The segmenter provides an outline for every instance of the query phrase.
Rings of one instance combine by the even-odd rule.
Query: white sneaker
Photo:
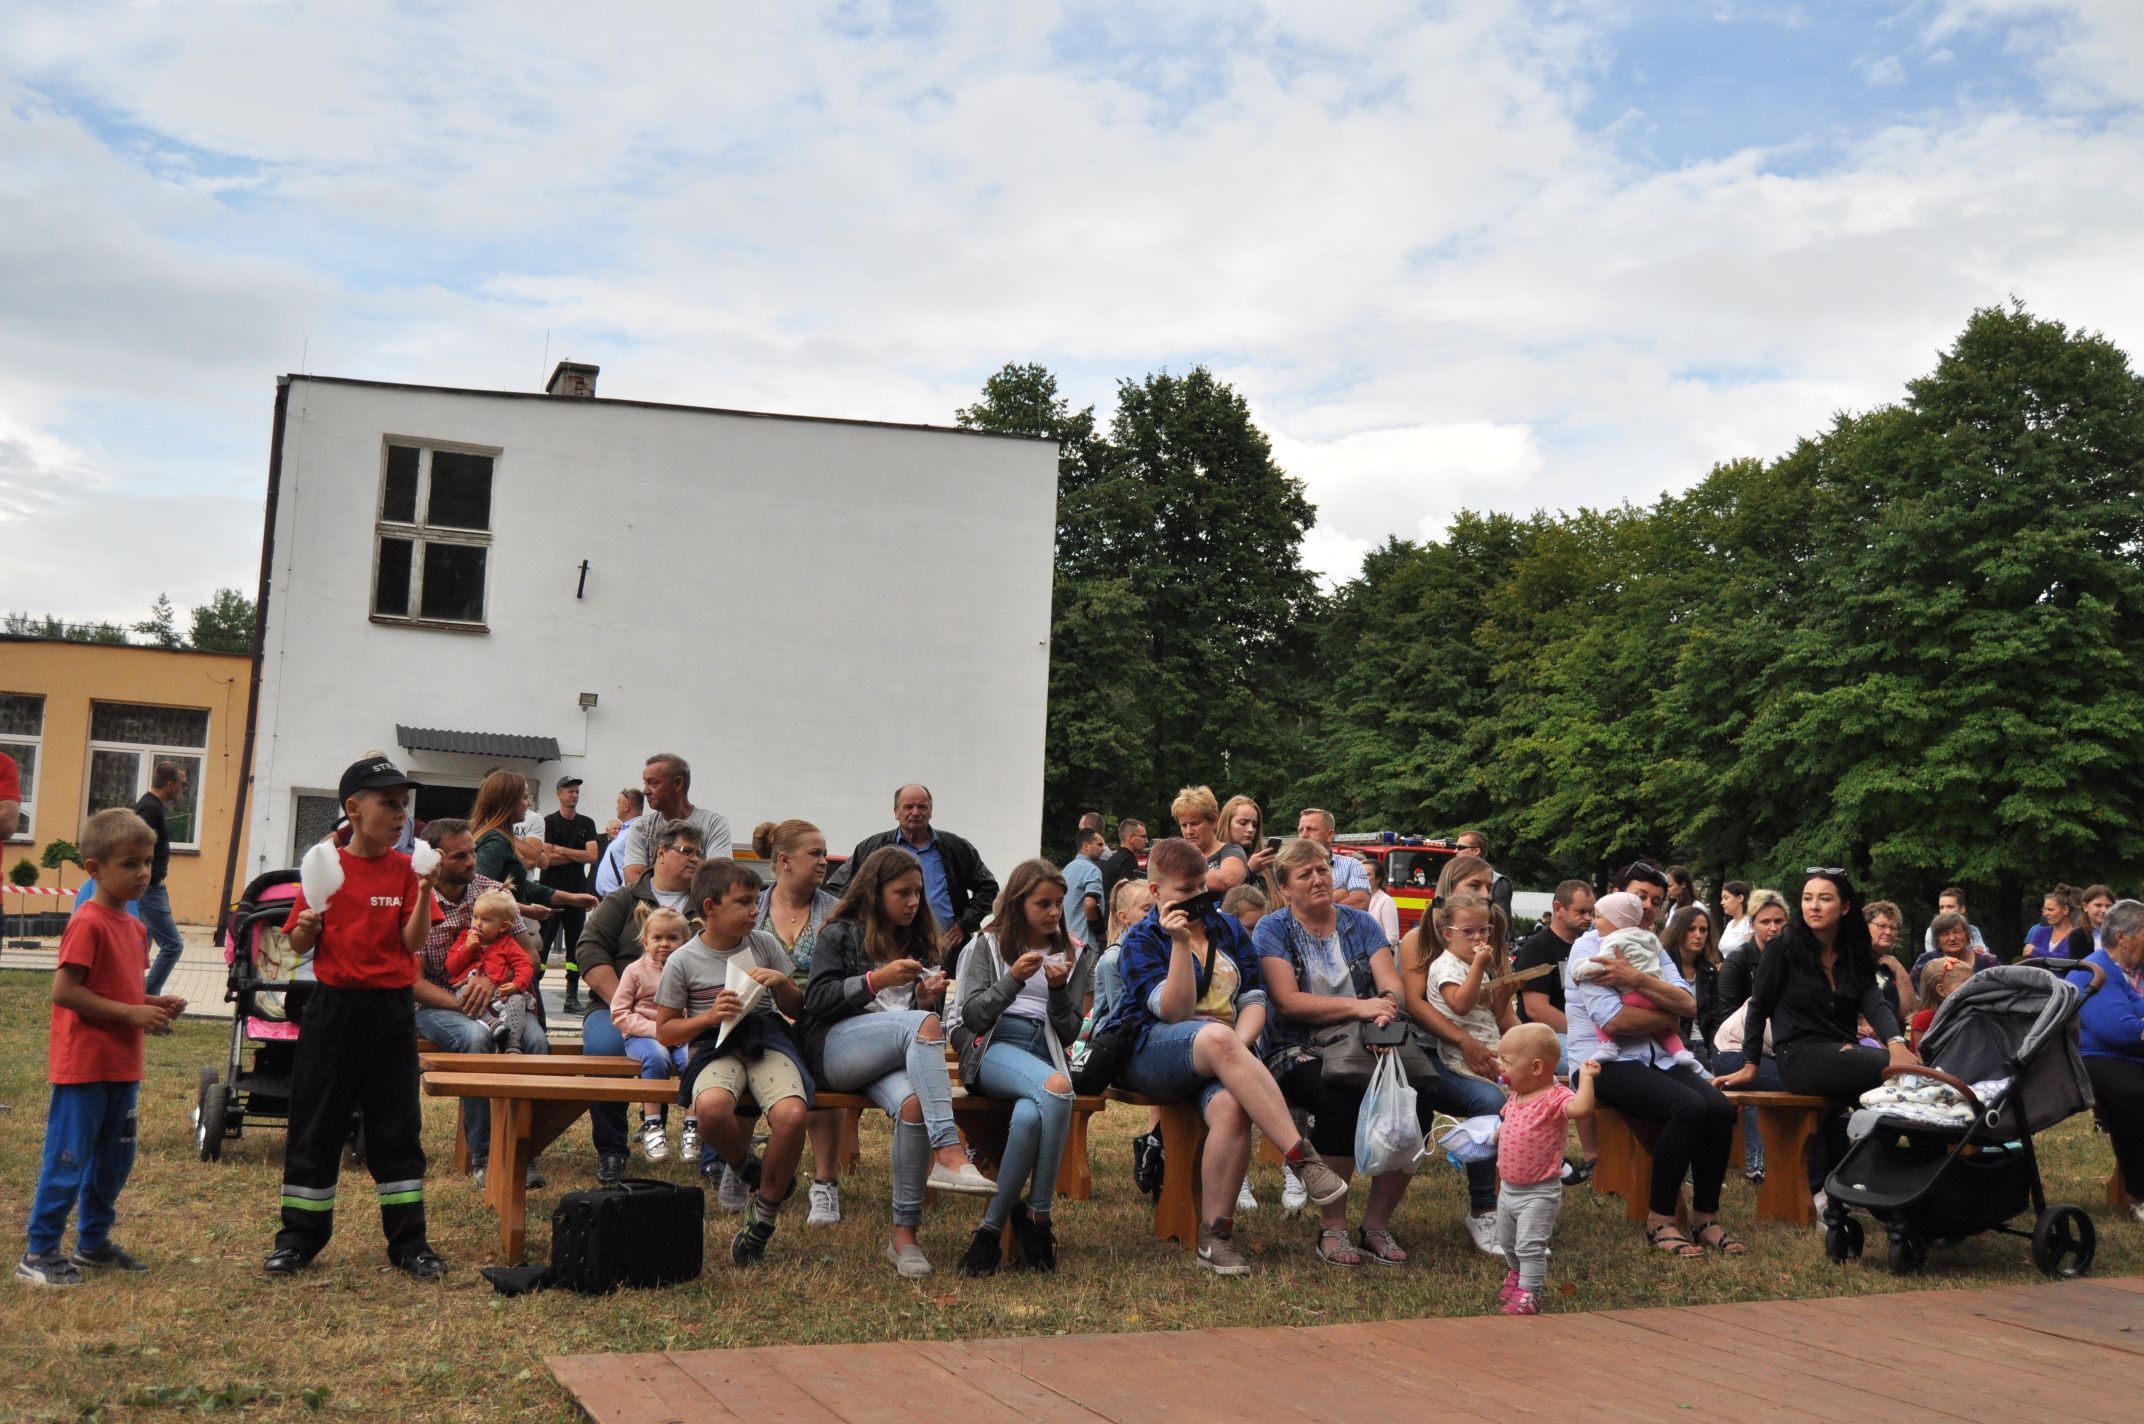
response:
[[[1235,1209],[1239,1215],[1256,1211],[1259,1205],[1246,1174],[1240,1186]]]
[[[743,1178],[737,1171],[727,1169],[726,1163],[716,1195],[718,1207],[726,1212],[737,1213],[744,1211],[749,1203],[750,1189]]]
[[[1291,1165],[1283,1163],[1284,1184],[1281,1202],[1284,1212],[1292,1215],[1304,1209],[1308,1201],[1307,1191]]]
[[[1816,1218],[1816,1223],[1821,1229],[1825,1224],[1824,1219],[1828,1209],[1828,1193],[1819,1191],[1812,1195],[1812,1202]]]
[[[1502,1258],[1502,1251],[1497,1242],[1496,1219],[1494,1211],[1480,1214],[1469,1214],[1466,1219],[1467,1229],[1476,1248],[1485,1255]]]
[[[963,1162],[958,1169],[950,1169],[934,1162],[927,1180],[927,1188],[966,1194],[995,1195],[996,1183],[980,1172],[972,1162]]]
[[[648,1118],[643,1121],[641,1136],[642,1150],[647,1161],[652,1164],[658,1164],[669,1160],[670,1152],[662,1119]]]
[[[839,1224],[842,1218],[838,1183],[814,1181],[810,1184],[809,1193],[810,1209],[806,1224],[810,1226],[825,1226]]]
[[[696,1164],[701,1160],[701,1144],[696,1121],[687,1118],[683,1124],[677,1153],[681,1161]]]
[[[2140,1224],[2144,1224],[2144,1201],[2131,1202],[2129,1210],[2134,1220]]]

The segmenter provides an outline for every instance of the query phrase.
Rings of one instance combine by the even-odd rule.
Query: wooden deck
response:
[[[1998,1288],[1706,1307],[1163,1333],[550,1357],[546,1364],[597,1424],[751,1420],[803,1424],[992,1424],[1004,1420],[1059,1424],[1143,1421],[1365,1421],[1412,1419],[1658,1424],[1678,1418],[1807,1424],[2027,1421],[2037,1424],[2135,1424],[2144,1398],[2144,1277]]]

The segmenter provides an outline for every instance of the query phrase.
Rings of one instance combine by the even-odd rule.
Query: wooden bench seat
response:
[[[641,1068],[638,1061],[623,1055],[583,1055],[577,1042],[569,1054],[498,1054],[441,1052],[431,1048],[426,1041],[420,1040],[419,1066],[422,1073],[506,1073],[555,1076],[587,1075],[637,1077]],[[454,1164],[457,1171],[466,1174],[473,1166],[466,1130],[466,1099],[459,1099],[453,1137]],[[652,1097],[665,1096],[657,1089]]]
[[[645,1102],[651,1081],[637,1078],[638,1065],[631,1059],[588,1058],[584,1061],[601,1065],[632,1064],[633,1075],[611,1072],[573,1073],[525,1065],[543,1063],[542,1055],[433,1055],[472,1065],[473,1071],[429,1068],[422,1079],[425,1096],[488,1099],[491,1112],[491,1145],[483,1198],[499,1216],[501,1264],[520,1264],[526,1253],[526,1171],[530,1162],[594,1104]],[[956,1085],[953,1090],[954,1116],[981,1156],[993,1161],[1002,1153],[1012,1102],[966,1093]],[[1058,1179],[1057,1194],[1082,1201],[1092,1196],[1092,1174],[1088,1151],[1088,1119],[1105,1105],[1101,1097],[1076,1098],[1072,1126]],[[820,1106],[858,1112],[875,1106],[862,1095],[827,1092],[815,1095]],[[739,1116],[758,1117],[757,1107],[746,1103]]]
[[[1159,1240],[1194,1248],[1197,1242],[1201,1167],[1207,1127],[1196,1101],[1161,1102],[1127,1090],[1111,1088],[1106,1095],[1108,1100],[1136,1107],[1158,1108],[1164,1157],[1164,1178],[1153,1212],[1153,1231]]]
[[[1814,1209],[1806,1185],[1807,1158],[1825,1113],[1834,1109],[1826,1098],[1788,1093],[1749,1091],[1723,1094],[1737,1109],[1733,1143],[1730,1148],[1730,1172],[1742,1159],[1742,1108],[1755,1109],[1766,1156],[1766,1174],[1757,1194],[1757,1219],[1807,1226],[1814,1221]],[[1595,1192],[1623,1197],[1629,1218],[1635,1222],[1647,1219],[1657,1124],[1633,1121],[1603,1105],[1596,1112],[1599,1152],[1592,1179]]]

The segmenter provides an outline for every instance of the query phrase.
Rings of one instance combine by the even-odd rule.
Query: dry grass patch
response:
[[[1279,1217],[1277,1168],[1253,1169],[1265,1209],[1238,1222],[1256,1270],[1248,1280],[1221,1281],[1193,1270],[1187,1253],[1153,1242],[1144,1201],[1130,1187],[1128,1142],[1144,1115],[1116,1107],[1093,1123],[1098,1198],[1060,1211],[1061,1272],[962,1282],[950,1272],[980,1209],[974,1201],[942,1200],[926,1221],[925,1246],[942,1273],[916,1285],[900,1282],[880,1256],[887,1188],[883,1121],[867,1121],[864,1166],[844,1184],[845,1223],[807,1230],[799,1194],[760,1271],[747,1275],[726,1263],[733,1219],[710,1209],[707,1273],[690,1287],[593,1299],[550,1293],[507,1300],[475,1274],[494,1252],[494,1223],[471,1183],[451,1177],[451,1104],[426,1103],[432,1240],[454,1267],[444,1285],[420,1286],[387,1269],[369,1191],[347,1192],[336,1239],[315,1269],[297,1280],[268,1280],[258,1269],[275,1231],[282,1134],[251,1131],[212,1166],[194,1159],[188,1119],[197,1068],[220,1058],[225,1029],[193,1021],[150,1045],[139,1163],[122,1205],[118,1239],[156,1266],[150,1275],[57,1293],[13,1285],[0,1305],[0,1415],[29,1419],[156,1418],[170,1411],[244,1407],[251,1418],[576,1419],[540,1361],[548,1353],[1322,1323],[1492,1311],[1503,1268],[1470,1251],[1458,1223],[1464,1200],[1460,1174],[1440,1164],[1422,1175],[1395,1224],[1416,1260],[1403,1270],[1334,1271],[1313,1259],[1310,1224]],[[1579,1190],[1568,1195],[1551,1275],[1551,1309],[1572,1310],[1885,1292],[1902,1286],[1877,1265],[1829,1266],[1816,1233],[1751,1223],[1752,1192],[1734,1177],[1726,1216],[1752,1243],[1749,1258],[1681,1263],[1645,1254],[1619,1203]],[[37,1170],[45,1101],[45,979],[0,974],[0,1184],[18,1240]],[[2144,1231],[2100,1207],[2110,1152],[2082,1119],[2045,1139],[2051,1192],[2092,1209],[2102,1232],[2098,1274],[2144,1271]],[[1936,1272],[1904,1286],[1979,1286],[2036,1280],[2023,1241],[1988,1238],[1936,1254]],[[531,1197],[531,1255],[546,1254],[549,1210],[559,1192],[591,1185],[594,1161],[586,1130],[578,1127],[542,1161],[552,1185]],[[653,1170],[685,1179],[677,1163]]]

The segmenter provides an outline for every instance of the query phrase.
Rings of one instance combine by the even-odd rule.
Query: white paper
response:
[[[323,840],[312,847],[301,860],[300,870],[302,891],[308,908],[323,912],[329,900],[344,884],[344,874],[337,847],[329,840]]]
[[[725,1041],[730,1032],[754,1006],[765,991],[765,986],[748,974],[744,953],[740,951],[727,960],[725,988],[738,996],[743,1006],[737,1016],[724,1022],[718,1031],[716,1043],[718,1047]]]

